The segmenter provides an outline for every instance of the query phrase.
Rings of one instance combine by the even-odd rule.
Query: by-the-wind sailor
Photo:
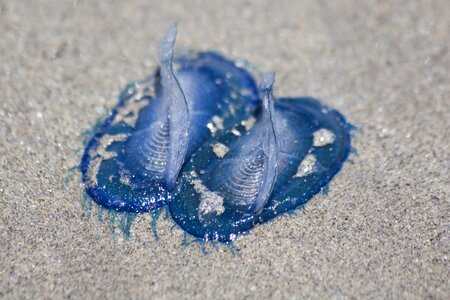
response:
[[[257,122],[253,127],[246,121],[242,122],[212,139],[195,152],[182,169],[177,187],[169,204],[169,211],[174,221],[184,230],[190,234],[201,239],[228,242],[233,240],[240,234],[247,232],[256,225],[272,219],[278,215],[304,204],[329,183],[332,178],[341,168],[349,153],[350,147],[350,126],[340,113],[323,105],[316,100],[309,98],[288,98],[273,100],[272,89],[275,74],[269,73],[264,76],[261,86],[262,110]]]
[[[156,73],[145,80],[128,85],[119,97],[119,102],[108,118],[88,143],[81,161],[80,169],[87,194],[102,207],[122,212],[144,212],[161,207],[167,200],[169,190],[174,186],[179,172],[185,160],[207,140],[225,130],[240,120],[250,118],[254,113],[258,105],[258,93],[256,85],[249,73],[232,62],[213,52],[200,52],[173,58],[173,50],[176,34],[176,27],[171,27],[162,41],[159,51],[160,68]]]

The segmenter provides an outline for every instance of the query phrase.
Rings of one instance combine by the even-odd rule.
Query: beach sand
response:
[[[447,1],[215,1],[25,1],[1,0],[0,8],[0,299],[78,298],[230,299],[255,298],[427,298],[446,299],[450,294],[449,274],[450,176],[450,11]],[[204,255],[199,244],[183,245],[183,232],[168,219],[160,218],[157,224],[159,241],[152,235],[150,215],[139,216],[133,224],[131,239],[125,240],[118,230],[116,236],[111,233],[107,222],[98,223],[96,207],[89,219],[81,208],[83,189],[77,173],[64,185],[64,178],[70,168],[78,164],[83,148],[82,134],[115,105],[119,92],[127,82],[143,78],[157,67],[156,49],[166,27],[178,20],[177,49],[216,50],[234,59],[247,59],[261,70],[277,71],[276,96],[312,96],[339,110],[360,130],[352,140],[357,152],[332,182],[327,195],[316,195],[303,210],[258,227],[234,243],[234,252],[222,245],[217,251],[209,244]]]

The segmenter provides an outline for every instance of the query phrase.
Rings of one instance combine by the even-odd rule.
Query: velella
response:
[[[302,206],[329,184],[331,180],[341,169],[350,152],[350,131],[352,127],[339,112],[324,105],[311,97],[274,99],[271,92],[275,74],[269,73],[264,76],[261,85],[261,97],[263,101],[257,120],[245,119],[210,139],[197,150],[183,167],[179,176],[178,182],[168,206],[172,218],[184,231],[197,238],[208,241],[217,241],[227,243],[248,232],[255,226],[273,219],[278,216]]]
[[[131,83],[120,94],[118,103],[109,116],[95,132],[86,145],[80,164],[80,168],[86,194],[102,207],[120,212],[139,213],[155,210],[167,204],[171,189],[175,186],[179,171],[187,159],[207,140],[231,127],[240,120],[250,118],[254,115],[259,104],[257,87],[251,75],[232,61],[214,52],[194,52],[175,57],[173,51],[177,28],[171,27],[161,42],[159,53],[160,67],[155,73],[144,80]]]

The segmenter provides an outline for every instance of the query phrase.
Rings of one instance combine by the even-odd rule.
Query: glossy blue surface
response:
[[[285,98],[275,100],[272,122],[268,119],[264,120],[265,108],[254,127],[250,129],[247,122],[237,123],[234,127],[213,138],[196,151],[182,169],[178,183],[169,205],[169,210],[173,220],[184,230],[191,235],[204,240],[227,242],[233,241],[240,235],[246,233],[256,225],[271,220],[277,216],[301,206],[328,185],[330,181],[342,167],[350,152],[350,132],[351,126],[339,112],[323,105],[317,100],[310,98]],[[267,200],[258,200],[258,193],[264,189],[264,184],[271,183],[271,175],[275,180],[274,185],[269,189],[271,193]],[[270,165],[269,157],[276,157],[276,171],[268,174],[263,170]],[[268,125],[274,126],[276,139],[271,141]],[[254,205],[255,201],[263,206],[260,210]]]
[[[129,84],[120,95],[118,103],[107,119],[94,134],[86,146],[80,165],[83,181],[87,194],[102,207],[122,212],[140,213],[156,209],[167,203],[169,184],[165,180],[166,168],[174,159],[169,160],[171,149],[176,149],[183,140],[170,139],[170,126],[174,131],[184,127],[187,131],[186,150],[180,160],[184,161],[202,144],[213,136],[230,127],[237,122],[254,114],[259,104],[257,87],[247,71],[239,67],[233,62],[213,52],[201,52],[181,56],[174,59],[173,72],[182,91],[178,98],[185,96],[189,112],[189,118],[187,122],[178,121],[178,126],[173,125],[173,119],[183,120],[184,115],[179,112],[179,104],[171,106],[165,103],[166,97],[163,92],[161,74],[160,70],[145,80]],[[172,117],[172,124],[167,116],[169,113]],[[177,131],[178,136],[186,136],[181,132]],[[179,172],[175,170],[175,175],[171,175],[174,179]],[[177,159],[181,155],[174,153]]]

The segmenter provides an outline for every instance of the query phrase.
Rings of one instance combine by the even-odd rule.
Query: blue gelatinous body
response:
[[[350,132],[351,126],[340,113],[323,105],[313,98],[286,98],[276,100],[274,106],[271,94],[271,85],[270,81],[262,84],[264,103],[256,124],[250,119],[239,123],[208,141],[192,155],[190,160],[183,166],[178,183],[169,205],[169,210],[173,219],[183,230],[196,237],[206,240],[225,242],[233,241],[238,235],[247,232],[256,225],[270,220],[281,214],[294,209],[304,204],[329,183],[332,178],[340,170],[350,151]]]
[[[189,54],[175,58],[172,64],[174,32],[170,32],[161,45],[160,55],[161,67],[156,73],[145,80],[128,85],[121,94],[117,105],[108,118],[87,144],[80,166],[86,191],[93,200],[103,207],[121,212],[146,212],[158,208],[167,203],[168,191],[174,184],[183,163],[202,144],[213,136],[230,127],[235,123],[254,114],[259,104],[257,88],[250,74],[231,61],[213,52],[204,52]]]

